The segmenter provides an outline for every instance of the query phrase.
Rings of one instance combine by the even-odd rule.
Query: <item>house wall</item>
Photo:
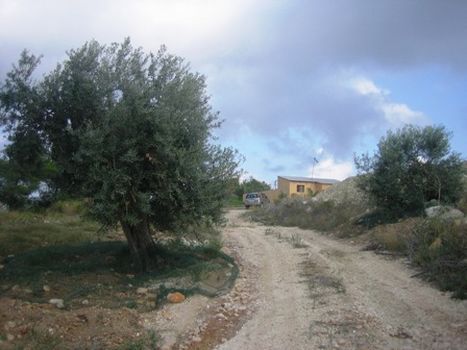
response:
[[[278,190],[283,193],[285,193],[288,197],[290,194],[290,183],[289,181],[284,179],[280,177],[278,177]]]
[[[308,195],[311,190],[314,193],[322,191],[332,186],[331,184],[326,184],[314,182],[301,182],[291,181],[278,177],[278,190],[283,193],[285,193],[288,197],[297,196],[304,196]],[[305,190],[302,192],[297,192],[297,185],[303,185]]]

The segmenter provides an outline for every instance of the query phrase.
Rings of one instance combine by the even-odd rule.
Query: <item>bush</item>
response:
[[[253,211],[249,214],[252,219],[268,225],[295,226],[306,229],[315,229],[325,231],[339,230],[339,235],[351,235],[360,229],[353,224],[354,218],[361,214],[365,210],[362,206],[348,202],[337,203],[333,201],[305,201],[302,199],[286,199],[276,204],[270,204]]]
[[[412,126],[407,126],[394,132],[389,131],[387,135],[379,141],[377,153],[371,157],[364,155],[355,158],[356,167],[363,176],[360,177],[360,187],[367,192],[377,207],[387,210],[397,217],[403,217],[409,214],[419,214],[423,212],[425,202],[435,199],[439,202],[456,203],[459,199],[462,186],[463,168],[459,154],[451,152],[449,142],[450,134],[442,127],[434,127],[430,126],[423,128]]]
[[[454,297],[463,298],[467,298],[467,224],[463,223],[459,224],[434,218],[425,220],[416,226],[407,243],[409,257],[414,264],[422,269],[422,274],[428,279],[439,285],[442,290],[454,291]]]

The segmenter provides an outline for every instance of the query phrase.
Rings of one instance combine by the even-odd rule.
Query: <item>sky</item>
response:
[[[379,139],[389,130],[399,128],[408,123],[418,125],[444,125],[452,134],[451,145],[465,160],[467,152],[467,0],[334,0],[132,0],[79,0],[0,0],[0,77],[2,81],[24,48],[43,55],[40,71],[46,73],[66,57],[66,52],[94,38],[101,43],[122,42],[125,37],[130,37],[134,45],[155,53],[163,43],[169,52],[184,57],[191,65],[192,69],[205,75],[213,109],[219,111],[224,123],[216,132],[217,142],[237,149],[244,157],[244,177],[252,176],[272,184],[279,175],[343,179],[354,174],[353,155],[367,152],[374,153]]]

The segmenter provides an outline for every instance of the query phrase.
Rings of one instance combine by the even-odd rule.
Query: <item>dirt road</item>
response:
[[[467,302],[452,300],[448,295],[436,290],[424,282],[411,277],[415,272],[407,267],[402,259],[396,260],[378,256],[371,252],[362,251],[361,247],[348,241],[340,241],[328,238],[313,231],[294,228],[268,227],[245,221],[239,217],[240,211],[231,211],[228,215],[229,223],[224,232],[224,239],[230,251],[234,251],[249,269],[242,269],[240,282],[257,291],[249,303],[250,318],[234,336],[218,345],[218,349],[387,349],[466,349],[467,339]]]

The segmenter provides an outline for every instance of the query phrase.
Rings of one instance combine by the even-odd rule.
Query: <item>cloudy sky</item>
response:
[[[206,75],[213,106],[225,121],[218,133],[220,143],[237,148],[246,158],[243,167],[248,175],[272,183],[278,175],[307,176],[324,177],[342,179],[354,173],[353,154],[374,150],[379,139],[388,130],[410,123],[419,125],[442,124],[453,133],[452,148],[467,158],[467,0],[393,0],[268,0],[132,0],[68,1],[0,0],[0,79],[4,77],[23,48],[44,56],[41,68],[45,73],[66,57],[66,51],[80,46],[92,38],[104,43],[119,42],[129,35],[135,46],[141,46],[148,51],[155,51],[164,43],[172,53],[185,57],[196,71]],[[313,158],[320,160],[313,170]]]

